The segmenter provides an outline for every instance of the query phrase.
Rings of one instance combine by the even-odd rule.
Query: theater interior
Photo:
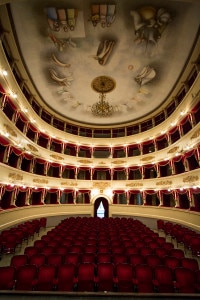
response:
[[[197,299],[200,293],[200,85],[200,0],[116,0],[112,1],[74,0],[0,0],[0,296],[4,299],[123,299]]]

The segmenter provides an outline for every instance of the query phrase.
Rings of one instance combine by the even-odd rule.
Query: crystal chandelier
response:
[[[107,117],[112,115],[114,111],[114,109],[112,105],[110,105],[106,100],[105,102],[106,95],[102,93],[100,93],[99,97],[99,101],[91,106],[91,111],[94,116],[101,117]]]
[[[115,82],[112,78],[105,76],[98,76],[100,77],[96,77],[92,82],[92,87],[95,91],[99,93],[99,101],[91,106],[91,111],[94,116],[101,117],[107,117],[112,115],[114,111],[114,107],[108,103],[105,99],[106,97],[106,93],[111,92],[115,87]]]

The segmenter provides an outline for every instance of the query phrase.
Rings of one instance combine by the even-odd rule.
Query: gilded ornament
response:
[[[124,160],[117,160],[112,162],[114,164],[123,164],[127,162]]]
[[[103,190],[101,189],[109,188],[110,187],[110,183],[108,182],[94,182],[93,184],[93,188],[97,188]]]
[[[10,173],[9,172],[8,177],[14,180],[23,180],[23,176],[19,174],[15,173]]]
[[[90,160],[82,159],[77,161],[80,163],[85,164],[91,164],[92,162]]]
[[[171,185],[172,183],[172,181],[170,180],[163,180],[158,182],[155,184],[159,186],[162,185]]]
[[[125,185],[128,187],[142,187],[143,185],[144,184],[139,182],[137,183],[129,183]]]
[[[15,131],[7,124],[5,124],[3,125],[6,130],[9,134],[10,135],[14,137],[17,137],[17,135]]]
[[[31,144],[27,144],[27,146],[29,149],[30,150],[34,152],[38,152],[38,149],[32,145]]]
[[[177,146],[175,147],[174,147],[167,152],[167,153],[171,153],[178,152],[176,151],[180,148]]]
[[[200,129],[197,129],[193,134],[190,139],[194,139],[199,137],[200,135]]]
[[[193,182],[198,180],[199,178],[197,175],[195,176],[190,175],[188,176],[184,178],[183,177],[183,182]]]
[[[44,184],[48,184],[48,180],[44,179],[39,179],[37,178],[32,180],[34,181],[32,182],[37,183]]]
[[[71,181],[65,181],[60,183],[62,184],[60,185],[65,186],[75,186],[79,185],[75,182]]]
[[[142,157],[141,161],[145,161],[154,160],[155,158],[155,156],[148,156],[143,158]]]
[[[64,158],[58,155],[54,154],[50,155],[50,157],[52,157],[54,159],[59,160],[63,160]]]

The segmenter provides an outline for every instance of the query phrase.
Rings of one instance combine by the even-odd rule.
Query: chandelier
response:
[[[92,114],[99,117],[104,117],[111,116],[113,114],[114,110],[113,106],[111,105],[106,101],[105,102],[106,95],[102,93],[99,96],[99,101],[96,103],[92,105],[91,110]]]
[[[107,117],[112,115],[114,111],[114,107],[108,103],[105,99],[106,97],[106,93],[111,92],[115,87],[115,81],[111,78],[107,76],[101,76],[97,77],[93,80],[91,85],[94,90],[99,93],[99,101],[91,106],[91,111],[94,116],[101,117]]]

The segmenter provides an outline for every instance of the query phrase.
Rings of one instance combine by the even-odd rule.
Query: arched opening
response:
[[[94,217],[102,217],[100,218],[104,217],[108,218],[109,216],[109,205],[107,199],[103,197],[98,197],[100,198],[97,198],[94,204]]]

